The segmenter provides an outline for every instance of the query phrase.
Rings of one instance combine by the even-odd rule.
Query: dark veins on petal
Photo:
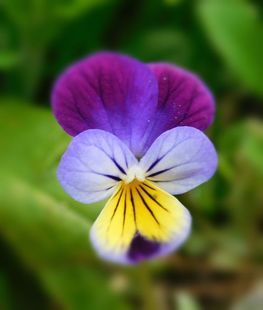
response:
[[[152,241],[150,241],[146,239],[139,234],[137,234],[134,238],[132,242],[128,252],[127,255],[130,260],[135,263],[149,258],[156,254],[160,248],[160,243]]]

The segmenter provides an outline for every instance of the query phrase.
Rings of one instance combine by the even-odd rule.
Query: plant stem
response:
[[[155,295],[154,295],[152,279],[149,267],[147,264],[142,263],[137,267],[138,273],[138,278],[139,284],[141,288],[142,308],[144,310],[155,310],[158,308],[155,301]]]

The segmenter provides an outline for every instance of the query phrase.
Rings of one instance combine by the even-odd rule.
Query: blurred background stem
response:
[[[138,266],[136,272],[137,272],[138,284],[139,289],[140,287],[140,292],[142,300],[142,309],[145,310],[156,310],[158,309],[156,301],[156,297],[154,292],[154,288],[152,280],[151,269],[150,271],[149,265],[143,263]]]

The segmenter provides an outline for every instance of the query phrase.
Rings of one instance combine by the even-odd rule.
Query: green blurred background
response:
[[[162,309],[196,310],[201,309],[263,309],[263,279],[262,275],[263,245],[262,239],[263,225],[262,205],[263,201],[263,40],[262,1],[216,0],[126,0],[2,0],[0,6],[0,83],[1,87],[0,112],[0,309]],[[205,80],[215,95],[217,103],[216,121],[207,133],[215,144],[219,154],[219,168],[213,179],[188,194],[178,197],[190,210],[193,216],[193,233],[179,252],[157,261],[133,267],[124,267],[103,262],[97,258],[88,241],[88,232],[102,205],[87,206],[76,203],[61,189],[56,178],[56,169],[59,159],[70,139],[57,124],[50,110],[50,95],[52,84],[60,72],[72,62],[102,48],[127,53],[146,62],[161,61],[176,63],[197,73]]]

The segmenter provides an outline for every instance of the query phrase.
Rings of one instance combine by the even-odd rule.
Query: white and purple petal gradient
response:
[[[134,155],[130,151],[125,144],[120,141],[117,137],[105,131],[93,129],[85,131],[75,137],[64,154],[60,162],[57,173],[59,181],[67,193],[76,200],[83,203],[90,203],[102,200],[108,197],[114,192],[119,181],[121,181],[129,167],[136,165],[138,162]]]
[[[145,173],[146,178],[153,182],[158,186],[173,195],[182,194],[194,188],[210,179],[216,170],[217,164],[217,155],[214,147],[210,140],[199,130],[192,127],[182,126],[167,131],[160,135],[148,150],[144,156],[140,161],[139,165]]]
[[[210,92],[201,80],[196,76],[178,67],[166,64],[154,64],[146,65],[130,57],[110,52],[102,52],[86,58],[68,68],[60,77],[56,83],[52,95],[52,103],[53,111],[58,121],[67,133],[74,136],[88,129],[101,129],[112,133],[121,139],[138,158],[142,157],[150,146],[161,133],[177,126],[192,126],[202,130],[206,129],[213,120],[214,112],[214,101]]]
[[[131,171],[140,172],[140,176],[152,182],[159,187],[172,194],[178,194],[183,193],[195,187],[208,180],[214,174],[217,164],[217,155],[211,142],[201,131],[192,127],[182,126],[167,131],[158,137],[142,158],[138,160],[124,143],[117,137],[106,131],[93,129],[84,131],[74,138],[61,160],[58,170],[58,178],[66,192],[79,202],[88,203],[102,200],[113,194],[117,189],[118,183],[127,181],[127,176]],[[181,203],[179,206],[183,213],[182,222],[179,223],[180,229],[172,236],[168,242],[163,243],[148,240],[137,231],[127,251],[119,255],[109,252],[101,246],[95,233],[91,230],[91,239],[98,253],[104,258],[120,263],[131,264],[165,255],[177,249],[185,240],[190,233],[191,225],[191,216],[187,209]]]

